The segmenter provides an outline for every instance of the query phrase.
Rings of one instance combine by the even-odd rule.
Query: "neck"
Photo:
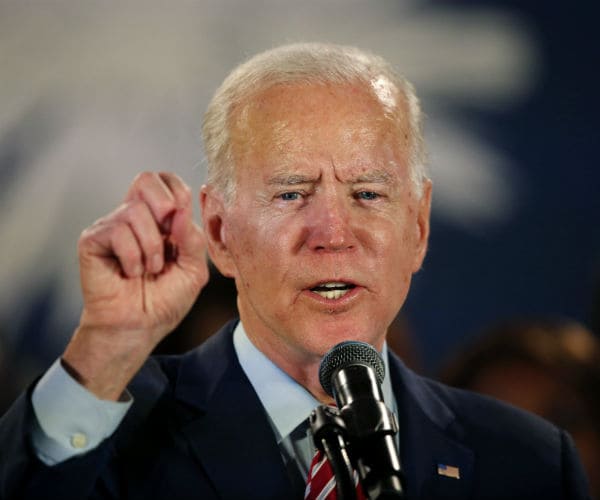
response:
[[[246,334],[251,343],[284,372],[305,389],[316,399],[323,404],[329,404],[333,403],[333,398],[324,391],[319,380],[319,371],[322,355],[317,355],[306,352],[300,349],[295,349],[284,342],[278,341],[270,337],[259,336],[253,335],[251,331],[246,330]]]

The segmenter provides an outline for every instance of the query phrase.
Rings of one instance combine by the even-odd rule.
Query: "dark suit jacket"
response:
[[[0,499],[27,498],[73,499],[98,498],[231,499],[302,499],[303,485],[287,472],[264,409],[239,364],[232,343],[233,321],[200,347],[182,356],[155,358],[148,361],[129,387],[136,401],[116,433],[93,451],[53,467],[44,466],[31,451],[29,433],[34,420],[29,394],[23,395],[0,421]],[[399,412],[401,460],[405,474],[406,499],[574,499],[587,498],[587,484],[571,440],[565,432],[534,416],[487,398],[441,385],[412,373],[395,356],[391,355],[390,370]],[[460,468],[460,480],[437,475],[438,462]]]

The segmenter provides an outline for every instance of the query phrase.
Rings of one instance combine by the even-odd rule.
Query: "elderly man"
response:
[[[387,371],[382,387],[386,403],[397,415],[405,498],[526,498],[563,499],[586,498],[586,483],[571,439],[562,431],[537,418],[489,399],[449,388],[414,375],[385,346],[386,330],[406,299],[412,276],[421,267],[428,241],[431,183],[424,171],[420,108],[412,87],[380,58],[349,47],[310,44],[286,46],[258,55],[231,72],[209,105],[203,128],[209,173],[200,195],[204,232],[193,223],[190,190],[172,173],[143,173],[134,180],[122,205],[82,233],[79,250],[84,307],[79,326],[61,358],[1,420],[0,498],[223,498],[227,499],[302,498],[313,452],[305,421],[312,409],[331,400],[318,381],[320,359],[334,345],[346,339],[368,342],[383,354]],[[180,322],[206,281],[205,246],[220,272],[235,279],[240,320],[229,324],[199,348],[183,356],[148,358],[156,344]]]

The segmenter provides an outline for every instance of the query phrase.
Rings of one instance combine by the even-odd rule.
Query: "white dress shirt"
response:
[[[47,465],[53,465],[92,450],[115,431],[133,403],[133,398],[127,393],[123,402],[116,402],[99,399],[72,378],[57,360],[40,380],[33,391],[32,404],[37,420],[32,435],[33,446],[38,457]],[[238,359],[267,413],[287,467],[294,462],[305,479],[314,451],[314,447],[305,423],[312,410],[321,404],[305,389],[277,366],[251,343],[240,321],[233,334],[234,348]],[[383,357],[386,369],[386,375],[382,387],[385,403],[396,413],[396,403],[392,392],[388,369],[387,348],[384,344]]]

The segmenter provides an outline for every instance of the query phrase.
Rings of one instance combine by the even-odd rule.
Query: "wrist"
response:
[[[141,367],[153,349],[153,345],[144,340],[145,335],[141,332],[118,332],[102,328],[79,326],[61,358],[62,367],[80,384],[99,398],[112,401],[118,401],[122,396],[127,385]]]

